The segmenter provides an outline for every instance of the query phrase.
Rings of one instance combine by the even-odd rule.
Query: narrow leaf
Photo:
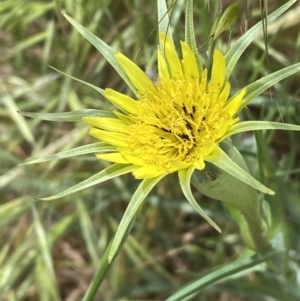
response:
[[[226,78],[228,79],[230,76],[237,62],[245,50],[251,42],[255,39],[262,29],[263,27],[263,21],[261,21],[247,31],[236,43],[236,44],[231,47],[225,55],[227,68],[226,69]],[[294,4],[297,0],[291,0],[289,1],[267,17],[267,24],[269,24],[275,20]]]
[[[92,33],[72,18],[66,14],[64,14],[64,16],[74,27],[77,31],[93,45],[94,45],[97,50],[101,53],[110,64],[117,72],[123,79],[133,92],[138,96],[135,88],[127,76],[125,72],[118,62],[115,57],[116,51],[112,49],[112,48],[99,38],[97,37]]]
[[[224,151],[220,148],[216,150],[210,155],[205,160],[226,171],[228,173],[245,183],[262,192],[268,194],[272,195],[276,194],[270,189],[265,186],[255,179],[248,173],[229,158]]]
[[[247,121],[243,122],[240,122],[232,126],[230,130],[223,139],[235,134],[248,131],[263,130],[283,130],[296,131],[300,131],[300,126],[291,124],[280,123],[278,122],[258,121]]]
[[[116,149],[115,147],[103,142],[99,142],[91,144],[82,146],[74,148],[51,155],[40,158],[27,162],[20,164],[18,166],[33,164],[50,161],[53,160],[58,160],[66,158],[93,153],[102,153],[106,152],[115,151]]]
[[[190,185],[192,173],[193,173],[195,168],[191,168],[187,169],[179,170],[178,175],[179,173],[179,179],[182,190],[185,196],[189,202],[198,213],[214,228],[219,232],[221,233],[222,232],[220,228],[203,210],[199,205],[196,200],[195,200],[191,191]]]
[[[157,0],[158,18],[158,24],[159,32],[164,32],[170,39],[173,43],[173,40],[170,27],[170,23],[168,15],[168,11],[167,7],[166,2],[165,0]]]
[[[113,113],[109,111],[90,109],[83,109],[85,110],[80,110],[68,112],[58,113],[46,113],[24,112],[20,112],[23,116],[40,119],[43,120],[51,121],[66,122],[79,122],[84,117],[103,117],[116,118],[114,114]]]
[[[98,173],[83,181],[78,184],[75,185],[70,188],[55,195],[43,198],[39,198],[41,199],[39,200],[48,201],[60,198],[74,193],[95,185],[103,182],[118,176],[134,171],[137,167],[133,165],[115,164],[110,166]]]
[[[94,266],[97,266],[99,261],[98,256],[97,249],[98,251],[97,244],[97,235],[95,231],[96,230],[92,222],[91,217],[86,206],[86,202],[80,199],[76,199],[77,210],[79,214],[79,219],[83,237],[86,245],[86,248],[88,252]]]
[[[300,72],[300,63],[297,63],[279,70],[260,79],[247,86],[247,90],[245,95],[242,101],[241,107],[243,107],[247,105],[252,100],[266,90],[278,82],[285,78],[298,72]]]
[[[55,68],[56,67],[49,66],[50,68],[63,75],[72,79],[88,86],[92,88],[101,94],[105,93],[104,92],[104,90],[87,82],[84,81],[70,75],[61,71],[60,70]]]
[[[4,96],[3,95],[2,100],[3,104],[5,105],[7,109],[10,116],[15,123],[17,127],[22,134],[26,141],[27,141],[31,144],[34,144],[35,141],[31,130],[23,116],[19,115],[17,106],[13,98],[8,94]]]
[[[199,292],[202,289],[208,286],[235,274],[244,271],[269,259],[275,255],[280,252],[272,249],[268,251],[263,253],[258,253],[250,257],[241,259],[218,268],[211,272],[210,272],[199,279],[189,284],[181,289],[170,297],[165,300],[167,301],[180,301],[187,297]]]
[[[121,245],[122,240],[125,239],[126,233],[130,223],[136,214],[146,197],[153,188],[165,175],[162,175],[157,177],[143,180],[135,192],[131,200],[128,205],[121,221],[118,228],[114,238],[112,244],[108,257],[109,262],[111,262],[118,251]]]
[[[34,222],[34,227],[36,234],[37,241],[40,251],[39,257],[40,255],[41,257],[41,264],[44,265],[44,269],[48,275],[47,289],[48,291],[52,296],[56,300],[60,300],[58,292],[57,281],[55,275],[53,261],[50,248],[46,230],[44,228],[38,215],[38,212],[34,204],[35,203],[32,203],[32,207]]]

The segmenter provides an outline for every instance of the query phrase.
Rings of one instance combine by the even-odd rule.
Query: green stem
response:
[[[242,237],[245,242],[250,248],[259,252],[265,251],[269,246],[268,235],[268,231],[267,226],[263,218],[260,208],[256,208],[252,206],[247,207],[243,206],[242,210],[237,207],[227,203],[224,203],[224,205],[227,210],[232,218],[240,228],[240,232]]]

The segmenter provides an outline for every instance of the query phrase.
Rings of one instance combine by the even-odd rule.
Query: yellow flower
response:
[[[138,66],[121,53],[117,53],[115,57],[138,92],[138,100],[110,89],[104,90],[104,96],[123,111],[114,111],[116,118],[90,117],[84,117],[83,121],[96,127],[90,130],[90,134],[100,140],[116,147],[116,152],[96,155],[100,159],[116,163],[131,164],[135,165],[136,169],[133,173],[137,179],[151,178],[192,167],[200,170],[204,169],[206,159],[214,155],[219,145],[231,128],[239,119],[236,115],[241,107],[241,101],[247,90],[243,88],[238,94],[229,99],[230,85],[225,79],[226,63],[223,55],[219,50],[214,51],[213,62],[210,81],[206,68],[200,75],[194,54],[186,42],[181,42],[181,48],[183,57],[181,61],[173,44],[165,34],[161,32],[160,40],[164,48],[158,50],[158,79],[154,84]]]
[[[69,16],[65,15],[66,19],[86,38],[98,49],[124,80],[139,99],[135,99],[111,89],[104,90],[79,80],[102,94],[120,110],[113,112],[90,110],[52,114],[36,113],[26,113],[27,116],[56,121],[74,121],[81,117],[83,121],[92,125],[90,134],[102,141],[62,152],[26,163],[30,164],[97,152],[97,158],[116,163],[58,194],[41,199],[47,201],[66,196],[124,174],[132,172],[136,178],[143,179],[129,202],[112,243],[107,258],[109,262],[114,258],[128,234],[133,219],[149,193],[158,182],[169,173],[178,172],[180,186],[185,196],[194,209],[208,221],[216,230],[221,231],[214,221],[205,213],[193,196],[190,185],[192,176],[194,185],[202,193],[236,207],[231,209],[235,216],[242,219],[240,224],[243,231],[247,231],[245,239],[251,247],[260,251],[268,246],[265,225],[260,211],[261,205],[255,190],[270,194],[275,193],[255,179],[248,173],[246,165],[238,151],[227,143],[220,144],[223,140],[232,135],[247,131],[274,129],[300,131],[300,127],[296,125],[264,121],[248,121],[238,122],[237,113],[253,99],[271,86],[300,70],[300,63],[289,66],[262,78],[242,89],[230,98],[230,85],[228,80],[240,56],[263,27],[263,22],[259,23],[243,35],[227,52],[225,56],[218,50],[214,51],[211,71],[203,70],[197,51],[192,22],[193,8],[192,1],[187,1],[186,20],[186,42],[181,42],[182,60],[177,54],[170,33],[167,37],[169,26],[165,1],[158,1],[158,11],[160,35],[160,46],[158,50],[158,79],[154,82],[133,62],[122,54],[115,51]],[[275,19],[292,5],[291,1],[269,17],[268,22]],[[212,163],[216,167],[208,166],[203,173],[196,171],[205,169],[206,162]],[[201,179],[202,174],[206,176],[205,181]]]

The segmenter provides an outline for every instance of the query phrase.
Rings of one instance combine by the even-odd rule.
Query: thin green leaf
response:
[[[300,131],[300,126],[291,124],[280,123],[278,122],[258,121],[247,121],[243,122],[240,122],[232,126],[230,130],[226,135],[224,139],[232,135],[239,133],[248,131],[265,130],[283,130],[296,131]]]
[[[59,70],[52,66],[48,66],[52,69],[61,74],[74,80],[84,84],[85,85],[86,85],[92,88],[101,94],[105,93],[104,92],[104,90],[87,82],[84,81],[70,75]]]
[[[165,0],[157,0],[158,18],[158,26],[159,32],[164,32],[169,38],[173,43],[173,41],[172,34],[170,28],[170,24],[166,2]],[[162,44],[161,47],[163,46]]]
[[[258,23],[246,32],[228,51],[225,56],[227,68],[226,69],[226,78],[228,79],[230,76],[237,62],[245,50],[248,46],[256,37],[259,34],[263,27],[263,21],[261,21]],[[275,20],[281,15],[297,1],[298,0],[291,0],[289,1],[274,12],[267,18],[267,24],[269,24]]]
[[[300,72],[300,63],[297,63],[279,70],[260,79],[247,86],[247,90],[246,94],[243,99],[241,107],[243,107],[247,105],[252,100],[266,90],[278,82],[285,78],[298,72]]]
[[[77,199],[76,201],[77,209],[78,207],[80,225],[82,230],[83,237],[89,254],[92,260],[93,265],[97,266],[99,261],[99,259],[97,251],[97,236],[95,232],[92,221],[85,204],[81,199]]]
[[[17,220],[19,216],[24,215],[30,206],[29,197],[24,196],[16,199],[14,199],[0,205],[0,226],[2,227],[7,223],[13,220],[13,219]]]
[[[193,13],[193,0],[187,0],[186,3],[186,8],[185,27],[185,39],[187,43],[193,52],[195,56],[200,74],[201,74],[203,69],[202,66],[199,54],[197,48],[196,43],[194,30]]]
[[[80,212],[76,211],[71,214],[70,212],[68,215],[64,216],[58,221],[55,222],[48,231],[48,242],[51,248],[52,248],[56,241],[62,237],[69,229],[73,224],[74,223],[78,221],[79,213]]]
[[[27,141],[31,144],[34,144],[35,141],[32,133],[31,130],[23,116],[21,116],[18,112],[18,108],[13,98],[8,94],[4,96],[3,95],[2,100],[3,104],[5,105],[11,118],[12,118],[25,139]]]
[[[97,37],[92,33],[72,18],[66,14],[63,14],[66,19],[72,24],[77,31],[93,45],[94,45],[97,50],[101,53],[110,64],[117,72],[123,79],[133,92],[138,96],[137,93],[136,89],[131,82],[127,76],[123,69],[118,62],[115,57],[116,51],[112,49],[112,48],[99,38]]]
[[[258,253],[248,258],[245,258],[226,265],[206,274],[206,275],[184,287],[170,297],[165,300],[168,301],[180,301],[184,298],[196,293],[200,291],[204,288],[210,285],[215,283],[220,280],[222,280],[229,276],[231,276],[237,273],[242,272],[269,259],[280,252],[272,249],[263,253]]]
[[[245,183],[262,192],[268,194],[272,195],[276,194],[270,189],[265,186],[255,179],[248,173],[229,158],[225,152],[220,148],[216,150],[210,155],[205,160],[226,171],[228,173]]]
[[[54,269],[53,262],[50,249],[49,244],[47,237],[47,234],[41,222],[37,211],[34,204],[32,202],[32,208],[34,220],[34,226],[40,250],[41,261],[41,265],[44,266],[44,271],[48,272],[48,276],[47,289],[52,296],[55,300],[60,300],[60,298],[58,292],[57,284]]]
[[[99,153],[108,152],[116,150],[116,147],[115,147],[103,142],[99,142],[91,144],[82,146],[74,148],[51,155],[40,158],[27,162],[20,164],[18,166],[33,164],[50,161],[53,160],[58,160],[77,156],[82,155],[93,153]]]
[[[121,245],[122,240],[125,239],[126,233],[130,223],[136,214],[138,210],[141,206],[146,197],[153,188],[165,175],[162,175],[157,177],[143,180],[135,192],[131,200],[128,205],[121,221],[118,228],[114,238],[112,244],[108,257],[109,262],[111,262],[118,251]]]
[[[190,169],[179,170],[178,175],[179,175],[179,179],[182,190],[185,196],[189,202],[198,213],[214,228],[219,232],[221,233],[222,232],[220,228],[203,210],[199,205],[196,200],[195,200],[191,191],[190,185],[191,181],[191,177],[193,173],[195,168],[188,168]]]
[[[13,55],[17,54],[17,53],[29,48],[47,39],[48,35],[49,35],[47,31],[43,31],[36,34],[32,35],[20,42],[14,47],[11,49],[10,54]]]
[[[43,120],[51,121],[66,122],[79,122],[84,117],[104,117],[115,118],[115,116],[112,112],[108,111],[91,109],[86,109],[82,110],[78,110],[69,112],[57,113],[46,113],[24,112],[20,112],[23,116],[40,119]]]
[[[78,184],[75,185],[70,188],[55,195],[43,198],[39,198],[41,199],[39,200],[48,201],[60,198],[74,193],[95,185],[103,182],[118,176],[134,171],[137,167],[133,165],[115,164],[110,166],[98,173],[83,181]]]

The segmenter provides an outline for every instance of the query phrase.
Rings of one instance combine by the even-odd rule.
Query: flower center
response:
[[[156,83],[157,92],[149,91],[142,95],[137,103],[137,113],[128,115],[132,123],[127,127],[128,139],[128,148],[122,151],[123,154],[133,156],[143,160],[146,165],[153,165],[168,172],[176,164],[184,163],[191,165],[196,164],[204,169],[204,160],[218,145],[220,138],[224,135],[224,131],[220,127],[232,124],[232,118],[225,108],[228,95],[225,97],[221,97],[220,90],[207,85],[206,76],[206,71],[204,71],[201,80],[197,79],[161,79]]]

